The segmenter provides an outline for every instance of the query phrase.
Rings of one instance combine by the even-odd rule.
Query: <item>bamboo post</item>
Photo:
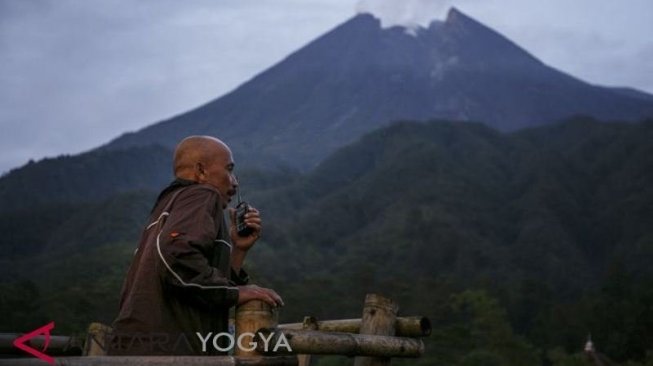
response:
[[[395,336],[395,326],[398,309],[398,304],[391,300],[376,294],[367,294],[365,300],[360,331],[361,335]],[[390,357],[355,357],[354,366],[389,366],[391,362]]]
[[[309,330],[316,331],[318,328],[317,322],[315,318],[310,316],[306,316],[302,324],[302,330]],[[311,360],[311,354],[298,354],[298,366],[310,366]]]
[[[265,302],[260,300],[251,300],[237,307],[235,315],[235,339],[240,339],[240,336],[243,335],[242,344],[246,344],[254,341],[253,337],[242,334],[247,333],[256,334],[257,330],[261,328],[273,327],[277,326],[278,312]],[[245,357],[261,356],[255,349],[250,351],[236,347],[234,353],[236,356]],[[246,339],[249,337],[253,339]]]
[[[83,353],[84,356],[105,356],[107,352],[106,344],[107,336],[112,333],[112,329],[110,326],[100,323],[95,322],[90,324],[87,333],[87,335]]]
[[[422,316],[412,316],[410,317],[397,317],[395,325],[396,331],[395,335],[402,337],[428,337],[431,333],[431,324],[429,318]],[[346,319],[315,321],[316,326],[316,330],[328,332],[339,332],[359,334],[362,321],[359,317],[358,319]],[[304,329],[304,323],[287,323],[278,325],[280,329],[299,330]]]

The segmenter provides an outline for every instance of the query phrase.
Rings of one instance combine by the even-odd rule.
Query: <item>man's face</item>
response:
[[[223,199],[223,207],[224,209],[231,200],[232,196],[236,194],[238,183],[233,173],[234,168],[234,164],[231,152],[227,148],[217,153],[215,159],[204,168],[204,177],[203,182],[211,185],[218,189]]]

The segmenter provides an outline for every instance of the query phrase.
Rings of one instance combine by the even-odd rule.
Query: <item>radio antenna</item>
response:
[[[238,203],[239,205],[242,201],[241,196],[241,191],[239,186],[237,189],[237,195]],[[237,182],[238,182],[238,178],[239,177],[235,176]]]

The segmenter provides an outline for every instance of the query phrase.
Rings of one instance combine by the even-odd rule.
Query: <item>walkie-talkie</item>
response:
[[[237,234],[242,237],[246,237],[252,234],[254,230],[246,225],[245,221],[245,217],[246,213],[251,209],[248,203],[241,200],[240,190],[237,191],[238,197],[238,202],[236,208],[236,226]]]

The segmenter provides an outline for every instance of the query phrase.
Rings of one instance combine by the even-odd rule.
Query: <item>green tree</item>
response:
[[[444,361],[437,364],[471,365],[536,365],[541,362],[536,349],[523,338],[515,334],[507,318],[505,309],[499,304],[497,300],[481,290],[467,290],[463,292],[452,295],[448,305],[448,324],[437,328],[435,336],[437,340],[436,349],[436,355]]]

